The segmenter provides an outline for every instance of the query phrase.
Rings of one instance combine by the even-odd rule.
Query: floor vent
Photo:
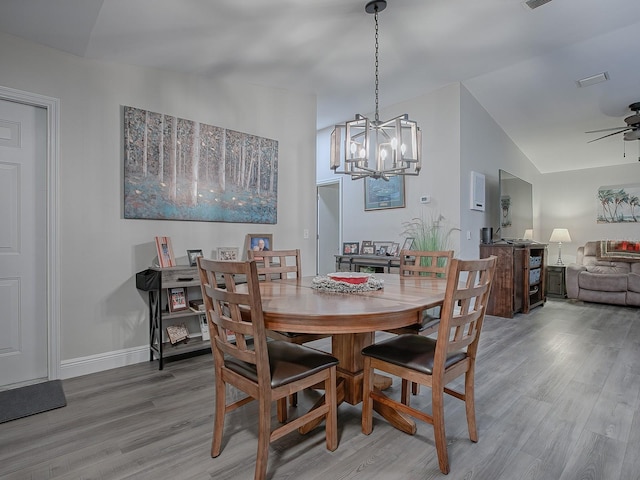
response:
[[[532,10],[537,8],[545,4],[550,2],[552,0],[528,0],[522,3],[528,7],[528,8]]]

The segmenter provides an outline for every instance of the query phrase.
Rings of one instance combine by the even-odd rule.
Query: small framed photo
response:
[[[203,254],[202,250],[198,249],[199,250],[187,250],[187,254],[189,261],[189,265],[193,267],[198,265],[197,264],[197,258],[203,256]]]
[[[391,256],[397,256],[399,252],[399,243],[395,242],[391,245],[387,251],[387,254]]]
[[[187,293],[185,287],[174,287],[168,289],[168,301],[169,311],[172,313],[186,310],[189,308],[187,300]]]
[[[388,250],[389,250],[392,245],[393,242],[387,241],[375,241],[374,244],[375,254],[378,255],[387,255]]]
[[[246,259],[248,250],[259,251],[268,251],[273,250],[273,243],[272,234],[247,234],[245,240],[244,250],[243,254],[243,258]],[[255,256],[256,260],[260,260],[261,259]]]
[[[414,238],[413,237],[409,237],[405,239],[405,240],[402,247],[402,250],[411,250],[413,247],[414,242]]]
[[[379,247],[378,254],[379,255],[383,256],[387,254],[387,248],[389,248],[385,245],[382,245]]]
[[[159,266],[162,268],[171,267],[176,265],[175,257],[173,252],[172,245],[170,237],[162,236],[156,236],[155,241],[157,252]]]
[[[359,252],[359,242],[343,242],[343,255],[357,255]]]
[[[238,248],[232,247],[219,247],[217,250],[217,259],[224,261],[234,261],[238,260],[239,252]]]
[[[363,245],[361,250],[361,254],[364,255],[374,255],[375,253],[375,246],[372,244],[368,244],[370,245]]]

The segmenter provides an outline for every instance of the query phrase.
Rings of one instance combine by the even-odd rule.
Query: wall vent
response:
[[[545,4],[550,2],[552,0],[528,0],[522,3],[527,7],[532,10],[537,8]]]

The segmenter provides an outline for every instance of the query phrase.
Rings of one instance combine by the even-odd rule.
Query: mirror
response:
[[[503,170],[499,170],[499,195],[500,203],[499,210],[500,214],[499,225],[500,231],[499,231],[501,239],[523,239],[525,234],[525,230],[533,228],[533,214],[532,185],[529,183]]]

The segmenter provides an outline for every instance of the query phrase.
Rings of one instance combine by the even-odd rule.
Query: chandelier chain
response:
[[[378,29],[378,8],[376,5],[374,14],[375,22],[375,120],[377,124],[379,121],[379,106],[378,108],[379,100],[379,52]]]

